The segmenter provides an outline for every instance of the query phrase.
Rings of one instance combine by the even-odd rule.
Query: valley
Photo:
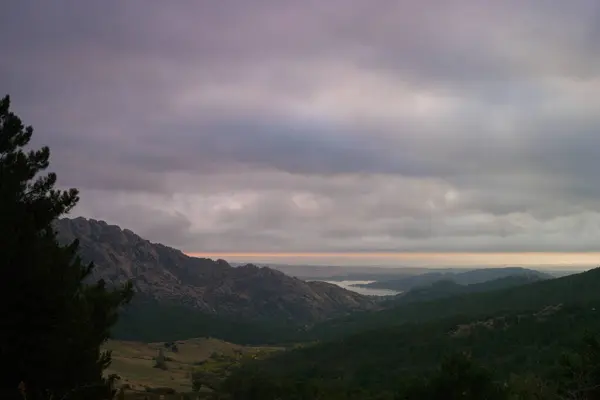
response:
[[[248,393],[267,390],[261,399],[277,398],[277,393],[315,392],[327,397],[342,393],[342,398],[371,399],[376,393],[393,395],[398,377],[430,373],[443,357],[461,349],[468,350],[474,362],[493,368],[497,379],[508,379],[512,374],[535,373],[544,376],[553,370],[555,356],[574,347],[586,331],[600,329],[595,310],[600,308],[600,273],[598,269],[556,277],[548,273],[519,267],[479,269],[421,270],[381,276],[379,281],[346,279],[322,276],[320,280],[304,280],[267,267],[248,265],[231,266],[225,260],[193,259],[176,250],[146,241],[130,231],[93,220],[61,220],[57,226],[62,240],[80,239],[82,257],[97,264],[94,279],[108,279],[113,286],[130,278],[136,291],[134,301],[124,309],[106,349],[113,351],[113,363],[108,371],[121,377],[120,383],[136,394],[155,389],[185,393],[194,392],[192,375],[205,380],[202,396],[232,396],[236,398],[255,398]],[[157,352],[166,342],[177,343],[178,354],[167,353],[167,371],[153,368]]]

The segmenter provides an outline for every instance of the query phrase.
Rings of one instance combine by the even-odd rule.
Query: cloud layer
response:
[[[600,53],[600,3],[593,0],[488,2],[461,0],[455,2],[386,0],[375,3],[351,0],[309,1],[273,0],[169,3],[157,0],[105,1],[96,3],[68,1],[45,5],[29,0],[9,3],[0,15],[0,90],[11,94],[15,111],[36,128],[36,144],[51,145],[52,165],[64,187],[79,187],[83,198],[75,214],[102,219],[127,227],[148,238],[190,251],[294,252],[299,251],[600,251]]]

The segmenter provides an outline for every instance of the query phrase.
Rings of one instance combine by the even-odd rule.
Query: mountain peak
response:
[[[77,238],[80,242],[80,254],[84,261],[96,263],[93,279],[103,279],[109,283],[118,284],[127,280],[132,280],[136,291],[143,296],[162,302],[168,302],[188,305],[208,313],[244,318],[262,318],[266,317],[307,323],[346,313],[351,310],[366,310],[374,307],[374,302],[367,297],[338,287],[325,286],[290,277],[279,271],[266,267],[249,264],[234,268],[226,261],[191,257],[178,250],[145,240],[130,230],[101,221],[79,217],[74,219],[64,218],[55,223],[59,239],[66,244]]]

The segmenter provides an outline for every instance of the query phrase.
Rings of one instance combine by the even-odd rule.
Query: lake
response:
[[[368,284],[376,281],[367,281],[347,280],[342,281],[323,281],[325,282],[337,285],[345,289],[353,291],[363,295],[382,296],[387,296],[399,294],[400,292],[395,291],[386,289],[379,289],[359,287],[354,285],[363,284]]]

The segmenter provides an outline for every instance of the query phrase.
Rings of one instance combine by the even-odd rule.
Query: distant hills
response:
[[[542,274],[523,274],[511,275],[479,283],[467,284],[460,284],[450,279],[440,280],[426,286],[418,286],[395,296],[386,304],[393,305],[412,302],[428,301],[465,294],[485,292],[499,290],[524,285],[546,279],[551,279]]]
[[[481,318],[504,312],[515,313],[519,312],[536,311],[545,307],[558,304],[579,304],[600,301],[600,267],[586,272],[553,279],[547,279],[497,290],[466,292],[456,293],[436,299],[423,299],[423,301],[401,301],[377,312],[361,312],[317,324],[309,333],[311,340],[331,340],[350,334],[406,324],[418,324],[455,317],[468,318]],[[495,285],[499,282],[489,281],[488,285]]]
[[[446,281],[453,282],[459,285],[466,285],[477,284],[497,279],[518,276],[524,276],[534,280],[551,279],[552,275],[535,270],[518,267],[507,267],[503,268],[485,268],[472,270],[461,272],[432,272],[381,281],[360,285],[362,287],[377,289],[385,289],[399,291],[406,291],[418,287],[427,286],[440,281]]]
[[[103,279],[112,285],[131,279],[137,294],[137,307],[142,300],[145,306],[191,309],[209,316],[229,318],[238,322],[266,320],[299,324],[307,324],[359,310],[367,310],[375,307],[373,299],[325,282],[306,282],[270,268],[249,264],[234,268],[225,261],[189,257],[180,251],[160,244],[149,242],[129,230],[100,221],[82,218],[66,219],[56,221],[56,228],[61,242],[68,243],[75,239],[80,240],[80,256],[87,262],[93,261],[96,265],[92,279]]]
[[[275,264],[266,264],[271,268],[276,269],[283,272],[287,275],[306,280],[327,280],[331,281],[348,280],[377,280],[375,281],[392,279],[426,273],[432,270],[427,268],[399,266],[395,267],[378,267],[368,266],[364,267],[358,266],[343,266],[297,265]]]
[[[348,266],[332,265],[328,266],[299,264],[295,265],[285,264],[274,264],[270,263],[264,265],[283,272],[287,275],[305,280],[348,281],[375,281],[380,282],[397,280],[402,281],[406,278],[431,274],[432,278],[438,275],[436,279],[420,282],[420,285],[432,283],[434,281],[443,280],[449,276],[477,270],[488,271],[509,271],[508,275],[512,275],[511,270],[518,274],[522,271],[530,271],[537,272],[546,277],[560,277],[586,271],[593,266],[575,268],[563,265],[561,270],[554,267],[550,269],[545,265],[533,266],[529,268],[514,267],[512,266],[469,268],[463,266],[431,267],[412,267],[400,265],[392,267],[354,266]],[[492,273],[485,273],[484,280],[492,280],[506,275],[501,273],[498,277]],[[242,263],[229,263],[234,266],[245,265]],[[478,283],[474,282],[461,282],[461,284]],[[375,288],[379,285],[374,283],[371,287]]]

